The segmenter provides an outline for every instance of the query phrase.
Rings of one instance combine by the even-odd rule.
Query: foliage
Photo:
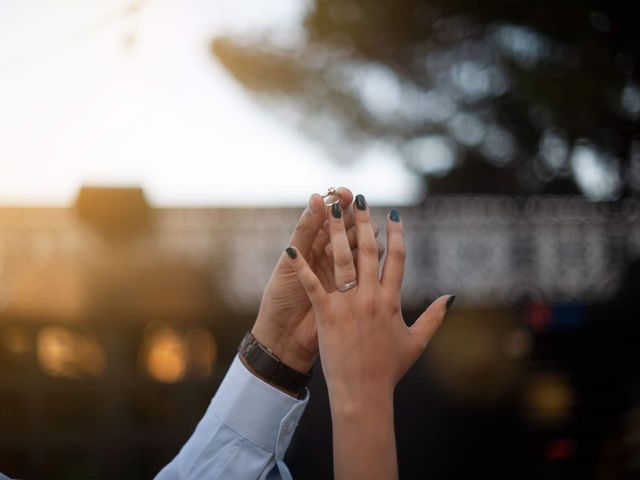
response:
[[[532,194],[537,193],[582,193],[594,200],[611,200],[640,191],[640,139],[637,135],[640,116],[639,48],[636,19],[624,2],[481,0],[395,0],[317,0],[305,17],[303,34],[284,42],[282,35],[229,36],[213,39],[210,49],[235,78],[276,114],[299,127],[323,144],[338,161],[351,161],[365,149],[381,142],[392,145],[407,165],[424,176],[431,192]]]

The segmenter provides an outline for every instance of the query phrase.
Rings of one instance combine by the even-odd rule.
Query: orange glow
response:
[[[568,418],[570,414],[575,398],[574,392],[569,382],[568,378],[561,374],[548,372],[537,374],[530,382],[525,393],[525,403],[527,412],[532,419],[538,423],[548,425],[556,424]]]
[[[214,336],[207,330],[203,328],[191,328],[184,333],[164,323],[154,322],[147,327],[140,353],[141,365],[143,370],[155,380],[165,383],[174,383],[183,379],[187,374],[201,378],[207,378],[212,372],[215,365],[217,353],[217,346]]]
[[[143,364],[146,371],[155,379],[164,383],[173,383],[179,381],[184,377],[186,370],[186,351],[183,339],[175,330],[167,326],[158,327],[152,324],[148,329],[144,339],[143,352]]]
[[[106,363],[104,354],[99,341],[95,335],[78,333],[63,327],[44,327],[39,331],[37,339],[37,355],[39,364],[43,371],[51,376],[73,378],[80,378],[86,376],[99,376],[104,372]]]
[[[80,261],[60,258],[45,265],[24,265],[16,276],[12,300],[7,307],[8,313],[25,317],[45,319],[57,322],[69,322],[78,321],[86,317],[88,308],[87,288],[89,284],[83,266]]]

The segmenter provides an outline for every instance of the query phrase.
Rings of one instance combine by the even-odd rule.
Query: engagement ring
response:
[[[322,195],[323,200],[326,206],[331,206],[334,204],[339,203],[341,199],[340,194],[334,187],[329,187],[326,194]]]

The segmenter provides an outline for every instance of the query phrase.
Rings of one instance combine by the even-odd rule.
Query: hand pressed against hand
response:
[[[308,372],[316,359],[318,352],[317,330],[310,302],[292,267],[283,255],[279,260],[264,291],[257,319],[252,329],[253,335],[259,342],[268,347],[286,364],[301,372]],[[306,260],[310,268],[317,274],[317,278],[328,291],[335,287],[333,264],[330,257],[331,249],[329,234],[323,228],[327,218],[327,209],[320,195],[314,194],[310,197],[309,205],[300,218],[290,239],[290,244],[295,246]],[[353,217],[349,207],[353,198],[351,191],[346,188],[339,188],[340,204],[345,210],[345,223],[351,249],[356,247],[356,233],[353,224]]]
[[[401,288],[405,257],[402,225],[398,213],[392,210],[387,221],[387,254],[380,279],[378,267],[377,247],[369,211],[363,196],[358,195],[356,199],[355,215],[357,246],[356,264],[348,239],[341,207],[337,205],[332,207],[329,228],[333,252],[334,274],[336,285],[350,284],[357,279],[357,286],[343,291],[326,287],[295,247],[286,248],[292,266],[311,301],[316,319],[321,360],[328,387],[332,419],[334,463],[334,475],[337,480],[357,478],[388,480],[398,478],[393,411],[393,394],[396,384],[419,356],[442,322],[447,309],[454,297],[445,295],[436,300],[410,328],[406,326],[401,313]]]
[[[420,355],[444,319],[447,307],[454,297],[442,296],[433,303],[410,328],[406,326],[401,313],[401,287],[404,269],[405,253],[402,224],[396,211],[392,210],[387,222],[387,255],[380,279],[378,265],[378,250],[369,211],[363,199],[357,199],[354,211],[358,246],[356,264],[350,247],[340,206],[332,207],[329,222],[330,235],[333,250],[335,284],[340,285],[357,279],[357,287],[343,292],[327,288],[296,248],[287,248],[291,263],[310,299],[316,315],[321,360],[330,395],[332,410],[337,402],[342,406],[362,401],[371,402],[392,397],[395,386]]]

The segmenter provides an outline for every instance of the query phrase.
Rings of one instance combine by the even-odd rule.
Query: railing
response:
[[[460,303],[471,305],[509,305],[525,297],[541,298],[551,302],[603,302],[615,293],[627,264],[640,256],[640,202],[631,199],[614,204],[594,204],[579,198],[543,197],[522,199],[488,196],[443,196],[429,198],[424,206],[401,209],[406,235],[408,257],[403,294],[406,306],[419,306],[440,293],[457,293]],[[207,272],[226,303],[239,311],[255,311],[263,288],[277,259],[281,253],[300,212],[297,208],[233,209],[210,208],[186,209],[153,209],[153,221],[148,231],[126,242],[113,243],[79,220],[72,208],[0,208],[0,308],[11,300],[17,280],[26,268],[47,263],[57,258],[75,258],[80,262],[117,255],[172,257]],[[384,225],[386,209],[373,208],[372,213],[378,223]]]

